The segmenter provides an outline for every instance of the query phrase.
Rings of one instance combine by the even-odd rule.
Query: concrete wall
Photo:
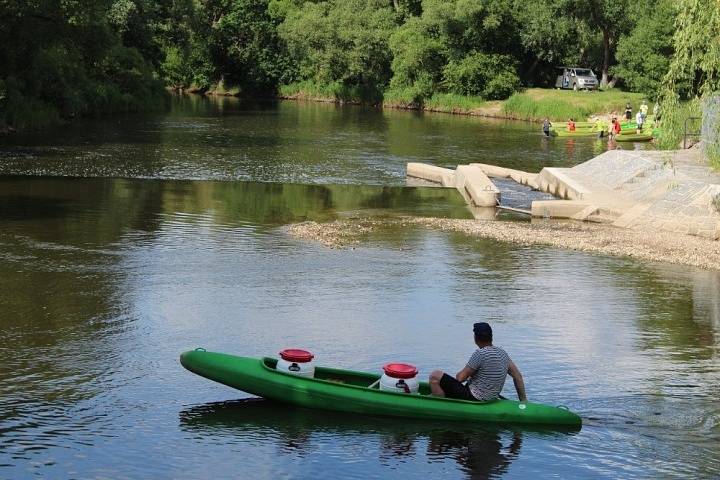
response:
[[[455,187],[469,205],[477,207],[494,207],[499,204],[500,196],[500,191],[484,173],[481,169],[465,165],[459,165],[455,171],[440,167],[419,163],[407,163],[407,176],[419,178],[440,184],[447,187]]]
[[[499,204],[500,198],[500,191],[480,168],[464,165],[456,167],[454,182],[455,180],[455,186],[463,195],[468,203],[480,207],[493,207]]]
[[[435,166],[421,163],[408,163],[406,172],[407,176],[419,178],[440,184],[444,186],[453,186],[454,182],[454,171],[450,169]]]

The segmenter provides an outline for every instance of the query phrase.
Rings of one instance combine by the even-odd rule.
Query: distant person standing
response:
[[[647,116],[649,106],[648,108],[648,106],[645,99],[642,103],[640,106],[640,113],[642,114],[643,122],[643,124]]]
[[[599,138],[603,137],[604,133],[604,129],[603,122],[599,117],[595,117],[594,128],[598,133],[598,138]]]
[[[630,104],[631,103],[627,103],[625,109],[625,116],[626,120],[630,120],[632,117],[632,108]]]
[[[573,119],[571,117],[567,123],[567,128],[569,132],[575,132],[576,130],[576,125]]]
[[[545,136],[548,137],[550,136],[550,129],[552,125],[548,118],[545,118],[542,125],[542,130]]]
[[[610,124],[609,136],[610,140],[612,140],[619,134],[621,130],[620,125],[617,119],[618,118],[613,117]]]
[[[637,134],[641,134],[643,127],[644,121],[644,117],[641,110],[636,115],[637,130],[636,131]]]

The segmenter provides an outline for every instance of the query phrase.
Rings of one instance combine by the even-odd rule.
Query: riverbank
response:
[[[525,246],[545,246],[619,257],[628,257],[644,261],[663,262],[720,271],[720,250],[718,242],[698,237],[664,232],[628,230],[609,226],[565,221],[536,220],[531,222],[515,222],[402,217],[398,219],[359,219],[339,220],[327,223],[307,222],[291,225],[286,230],[293,237],[316,242],[333,249],[352,248],[361,244],[369,234],[393,227],[419,227],[464,234],[473,237],[490,239]]]
[[[452,94],[435,94],[431,97],[420,102],[392,91],[384,93],[382,100],[366,100],[361,93],[334,86],[319,86],[309,82],[281,86],[279,93],[281,99],[347,104],[369,104],[384,108],[416,110],[514,120],[539,121],[547,117],[554,121],[565,121],[569,118],[584,119],[594,116],[607,116],[614,112],[619,113],[623,111],[627,102],[637,108],[645,97],[641,94],[612,89],[605,91],[573,91],[552,89],[530,88],[514,94],[508,99],[503,101],[485,101],[481,97]]]

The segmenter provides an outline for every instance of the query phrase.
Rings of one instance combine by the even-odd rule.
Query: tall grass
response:
[[[383,106],[393,108],[400,108],[419,109],[438,112],[468,114],[477,109],[482,107],[487,102],[478,96],[469,96],[450,93],[435,93],[429,98],[424,99],[420,98],[416,91],[412,89],[406,89],[402,90],[394,89],[388,89],[383,96]]]
[[[334,101],[349,103],[379,103],[381,99],[381,95],[373,87],[353,86],[349,86],[339,82],[335,82],[328,84],[318,84],[309,80],[279,86],[279,92],[281,97],[313,100]]]
[[[720,171],[720,147],[715,146],[710,148],[707,152],[710,161],[711,167],[716,170]],[[716,195],[716,204],[718,207],[718,212],[720,212],[720,195]]]
[[[700,126],[699,122],[690,120],[691,117],[701,117],[702,114],[699,99],[695,99],[688,102],[681,103],[676,100],[667,102],[663,106],[663,115],[661,119],[661,129],[658,138],[657,145],[662,149],[676,149],[681,148],[686,122],[690,132],[696,132]]]
[[[538,120],[547,118],[558,121],[570,118],[583,119],[588,115],[587,109],[581,107],[562,100],[535,100],[522,93],[516,93],[507,100],[503,105],[502,110],[515,118],[527,120]]]
[[[389,89],[384,92],[383,97],[383,106],[393,108],[406,108],[415,109],[420,107],[422,103],[422,99],[418,99],[417,91],[409,87],[404,89]]]
[[[619,114],[623,112],[626,103],[630,103],[635,111],[643,99],[643,94],[624,92],[614,89],[606,91],[590,92],[582,92],[542,89],[529,89],[523,92],[515,93],[503,104],[502,110],[508,115],[518,119],[531,120],[540,120],[546,117],[557,121],[570,119],[583,120],[594,115],[601,115],[615,112]]]
[[[478,96],[469,96],[450,93],[436,93],[424,102],[424,109],[433,111],[455,113],[469,113],[481,107],[485,104],[485,100]]]

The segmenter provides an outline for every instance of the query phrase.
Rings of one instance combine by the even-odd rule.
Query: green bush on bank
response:
[[[443,68],[443,82],[448,91],[464,95],[480,96],[489,100],[500,100],[508,98],[520,87],[520,80],[516,72],[516,62],[509,55],[487,54],[475,52],[459,60],[452,60]]]

